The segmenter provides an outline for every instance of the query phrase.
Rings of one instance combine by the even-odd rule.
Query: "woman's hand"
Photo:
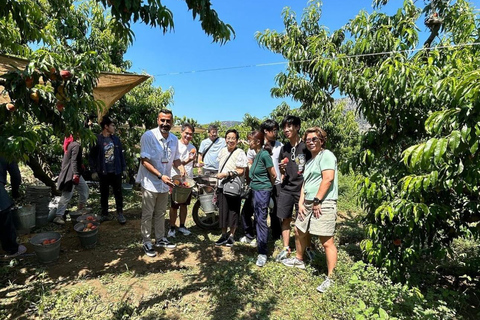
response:
[[[218,173],[214,176],[218,179],[223,179],[227,177],[228,175],[228,173]]]
[[[304,205],[303,204],[299,204],[298,216],[297,218],[301,221],[303,221],[305,219],[306,209]]]
[[[313,213],[313,215],[316,217],[314,218],[319,218],[321,215],[321,204],[316,204],[318,205],[313,205],[312,209]]]

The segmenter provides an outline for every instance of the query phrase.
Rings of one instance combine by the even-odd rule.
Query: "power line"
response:
[[[394,51],[387,51],[375,53],[371,53],[351,55],[339,56],[332,58],[323,58],[323,60],[346,59],[375,56],[395,54],[402,53],[410,53],[428,50],[428,51],[435,50],[454,48],[459,48],[471,46],[475,46],[480,45],[480,42],[475,42],[473,43],[459,44],[440,46],[433,47],[427,48],[421,47],[423,48],[410,49]],[[291,61],[275,62],[267,63],[225,67],[206,69],[165,73],[154,75],[152,76],[157,77],[179,75],[199,73],[220,71],[238,69],[242,69],[260,67],[264,67],[284,64],[293,63],[302,63],[315,61],[317,59],[309,59],[305,60]]]

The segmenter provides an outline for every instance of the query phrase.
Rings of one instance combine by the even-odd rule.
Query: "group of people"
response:
[[[194,165],[205,175],[216,179],[216,197],[219,210],[219,219],[222,233],[214,245],[232,247],[235,242],[235,234],[241,217],[245,234],[239,241],[257,246],[258,254],[256,264],[262,268],[267,262],[269,229],[266,221],[270,206],[270,227],[273,240],[282,238],[283,248],[275,259],[288,267],[305,268],[304,255],[311,244],[311,235],[319,236],[327,257],[327,279],[316,289],[322,293],[329,288],[333,282],[331,278],[337,259],[337,250],[333,240],[336,220],[336,203],[338,196],[337,160],[332,152],[324,148],[327,138],[325,131],[317,127],[307,129],[302,140],[300,133],[301,120],[295,116],[287,116],[282,122],[281,127],[288,142],[284,145],[277,140],[278,124],[273,120],[267,120],[256,130],[248,134],[249,151],[245,153],[239,146],[239,133],[233,129],[227,130],[224,138],[218,136],[218,128],[212,125],[208,129],[209,137],[201,142],[197,155],[191,141],[194,128],[187,123],[182,126],[180,140],[170,132],[174,115],[168,110],[161,110],[157,119],[158,127],[148,131],[141,138],[141,162],[136,180],[142,187],[142,212],[141,231],[143,239],[143,249],[148,256],[153,257],[157,254],[154,247],[176,248],[169,238],[175,237],[177,212],[180,208],[180,226],[177,230],[187,236],[191,232],[184,226],[189,200],[181,205],[171,201],[170,220],[170,229],[166,235],[164,221],[169,199],[169,189],[175,186],[171,178],[175,175],[192,177]],[[229,184],[236,180],[242,185],[245,181],[251,189],[241,211],[242,194],[231,190]],[[295,257],[290,257],[290,230],[296,208],[295,230]],[[152,220],[154,224],[154,244],[152,240]]]
[[[193,167],[215,181],[220,225],[222,233],[214,245],[232,247],[235,242],[235,233],[241,220],[245,234],[239,241],[257,247],[258,254],[256,265],[262,267],[267,263],[269,229],[267,219],[270,211],[270,227],[273,240],[281,239],[283,248],[274,259],[288,267],[305,268],[304,255],[309,253],[312,235],[318,236],[326,252],[327,266],[327,278],[316,290],[323,292],[333,284],[331,277],[337,261],[337,250],[333,240],[337,213],[336,204],[338,192],[337,160],[333,153],[325,148],[327,137],[325,131],[317,127],[307,128],[302,140],[300,134],[301,120],[295,116],[287,116],[280,125],[273,120],[267,120],[261,124],[260,128],[247,134],[249,149],[247,153],[238,147],[239,133],[233,129],[227,130],[224,138],[218,136],[218,128],[212,124],[208,129],[208,138],[201,142],[198,152],[191,142],[195,129],[190,123],[182,124],[180,140],[170,132],[174,119],[171,110],[164,109],[159,112],[157,119],[158,127],[145,132],[140,139],[140,163],[135,181],[141,185],[142,197],[141,233],[144,253],[151,258],[157,256],[154,246],[172,249],[176,247],[171,238],[175,237],[177,231],[185,235],[191,234],[185,225],[187,210],[192,195],[183,203],[175,203],[168,194],[175,186],[172,178],[176,176],[193,178]],[[90,151],[89,161],[93,172],[91,178],[100,182],[101,221],[111,220],[108,211],[109,188],[112,186],[115,199],[118,223],[123,224],[127,221],[123,215],[122,178],[125,174],[126,166],[121,142],[115,134],[115,123],[105,116],[101,123],[102,131],[97,137],[97,142]],[[54,223],[63,224],[65,211],[75,189],[79,192],[79,209],[85,208],[89,194],[88,187],[83,177],[82,148],[80,143],[71,135],[64,140],[64,156],[58,182],[58,188],[62,193]],[[20,252],[25,248],[2,237],[3,249],[12,254]],[[290,237],[291,223],[295,217],[295,256],[291,258]],[[241,211],[242,198],[246,196],[235,187],[235,183],[242,186],[247,183],[249,191]],[[170,230],[165,231],[165,214],[170,206]],[[276,138],[280,127],[288,141],[284,145]],[[3,168],[0,172],[0,191],[3,198],[2,178]],[[6,208],[1,207],[2,224]],[[180,225],[175,227],[179,211]]]

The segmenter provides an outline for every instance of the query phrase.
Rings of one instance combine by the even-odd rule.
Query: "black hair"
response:
[[[301,121],[299,117],[292,115],[287,115],[282,121],[281,125],[282,129],[288,124],[294,126],[301,126]]]
[[[278,124],[275,120],[271,119],[267,119],[261,124],[260,129],[263,133],[264,130],[271,131],[275,129],[279,130],[279,126]]]
[[[189,123],[186,122],[182,124],[181,129],[182,132],[185,131],[186,128],[188,128],[192,130],[192,134],[193,132],[194,134],[195,130],[194,126]]]
[[[260,144],[260,146],[264,148],[271,156],[272,152],[272,145],[269,143],[264,144],[265,140],[265,136],[263,131],[259,130],[255,130],[251,132],[247,135],[248,140],[249,139],[255,139],[259,140]]]
[[[230,129],[226,131],[225,136],[225,140],[227,136],[230,133],[235,133],[237,142],[239,139],[239,134],[237,130],[233,129]]]
[[[217,130],[218,132],[218,127],[216,125],[212,124],[208,126],[208,128],[207,132],[210,133],[211,130]]]
[[[114,122],[109,118],[110,117],[104,116],[101,121],[100,125],[103,131],[104,128],[105,130],[105,126],[108,126]]]
[[[173,114],[171,110],[164,108],[165,109],[161,109],[158,114],[159,115],[161,113],[167,114],[171,114],[172,116],[172,120],[173,118]]]

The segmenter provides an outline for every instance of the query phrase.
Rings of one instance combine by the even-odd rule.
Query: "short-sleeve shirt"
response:
[[[186,145],[179,140],[178,141],[178,148],[180,155],[180,160],[183,161],[188,161],[189,159],[190,151],[196,148],[190,143]],[[193,167],[194,161],[191,161],[185,165],[184,166],[186,172],[186,176],[192,178],[193,176]],[[180,172],[178,168],[174,167],[172,167],[171,174],[171,176],[178,175],[180,175]]]
[[[288,161],[282,183],[282,191],[284,191],[295,194],[300,194],[304,179],[303,173],[305,166],[306,162],[311,159],[311,154],[303,141],[301,141],[294,147],[288,142],[282,147],[280,153],[278,161],[280,162],[286,157]]]
[[[276,186],[282,182],[281,177],[281,173],[279,167],[279,162],[280,152],[282,148],[283,144],[279,141],[277,140],[272,148],[272,154],[271,156],[275,170],[276,174],[276,178],[275,182]],[[255,158],[256,154],[255,150],[251,149],[250,148],[247,152],[247,158],[248,160],[253,162],[254,158]]]
[[[256,156],[250,170],[249,175],[250,181],[251,179],[250,185],[251,189],[256,191],[265,190],[272,190],[272,185],[270,180],[269,175],[268,169],[274,167],[273,163],[272,158],[266,150],[262,149]]]
[[[140,145],[141,143],[140,157],[148,159],[157,170],[162,174],[166,175],[170,174],[173,165],[173,161],[180,159],[180,154],[178,150],[178,138],[170,132],[166,140],[162,135],[158,127],[144,133],[141,138]],[[164,193],[169,191],[169,186],[148,170],[142,165],[140,164],[136,182],[141,184],[143,188],[151,192]],[[167,162],[163,162],[164,158]]]
[[[219,137],[214,144],[210,138],[203,140],[200,145],[199,153],[203,155],[204,169],[211,170],[219,170],[219,163],[217,159],[220,151],[222,148],[226,147],[226,143],[224,138]],[[211,145],[212,145],[206,154],[204,154],[205,150]]]
[[[219,173],[223,173],[225,172],[232,171],[236,170],[237,167],[242,168],[247,168],[248,164],[247,158],[245,152],[241,149],[238,148],[232,152],[234,152],[228,159],[226,163],[225,162],[230,153],[226,147],[221,149],[218,155],[219,169]],[[218,181],[218,185],[221,186],[224,179]],[[243,183],[244,177],[243,175],[239,177]],[[221,168],[221,172],[220,171]]]
[[[322,179],[322,172],[325,170],[334,170],[334,179],[327,192],[323,200],[338,200],[338,182],[337,159],[331,151],[327,150],[323,150],[314,158],[307,162],[304,174],[304,186],[305,200],[313,200],[319,189]]]

